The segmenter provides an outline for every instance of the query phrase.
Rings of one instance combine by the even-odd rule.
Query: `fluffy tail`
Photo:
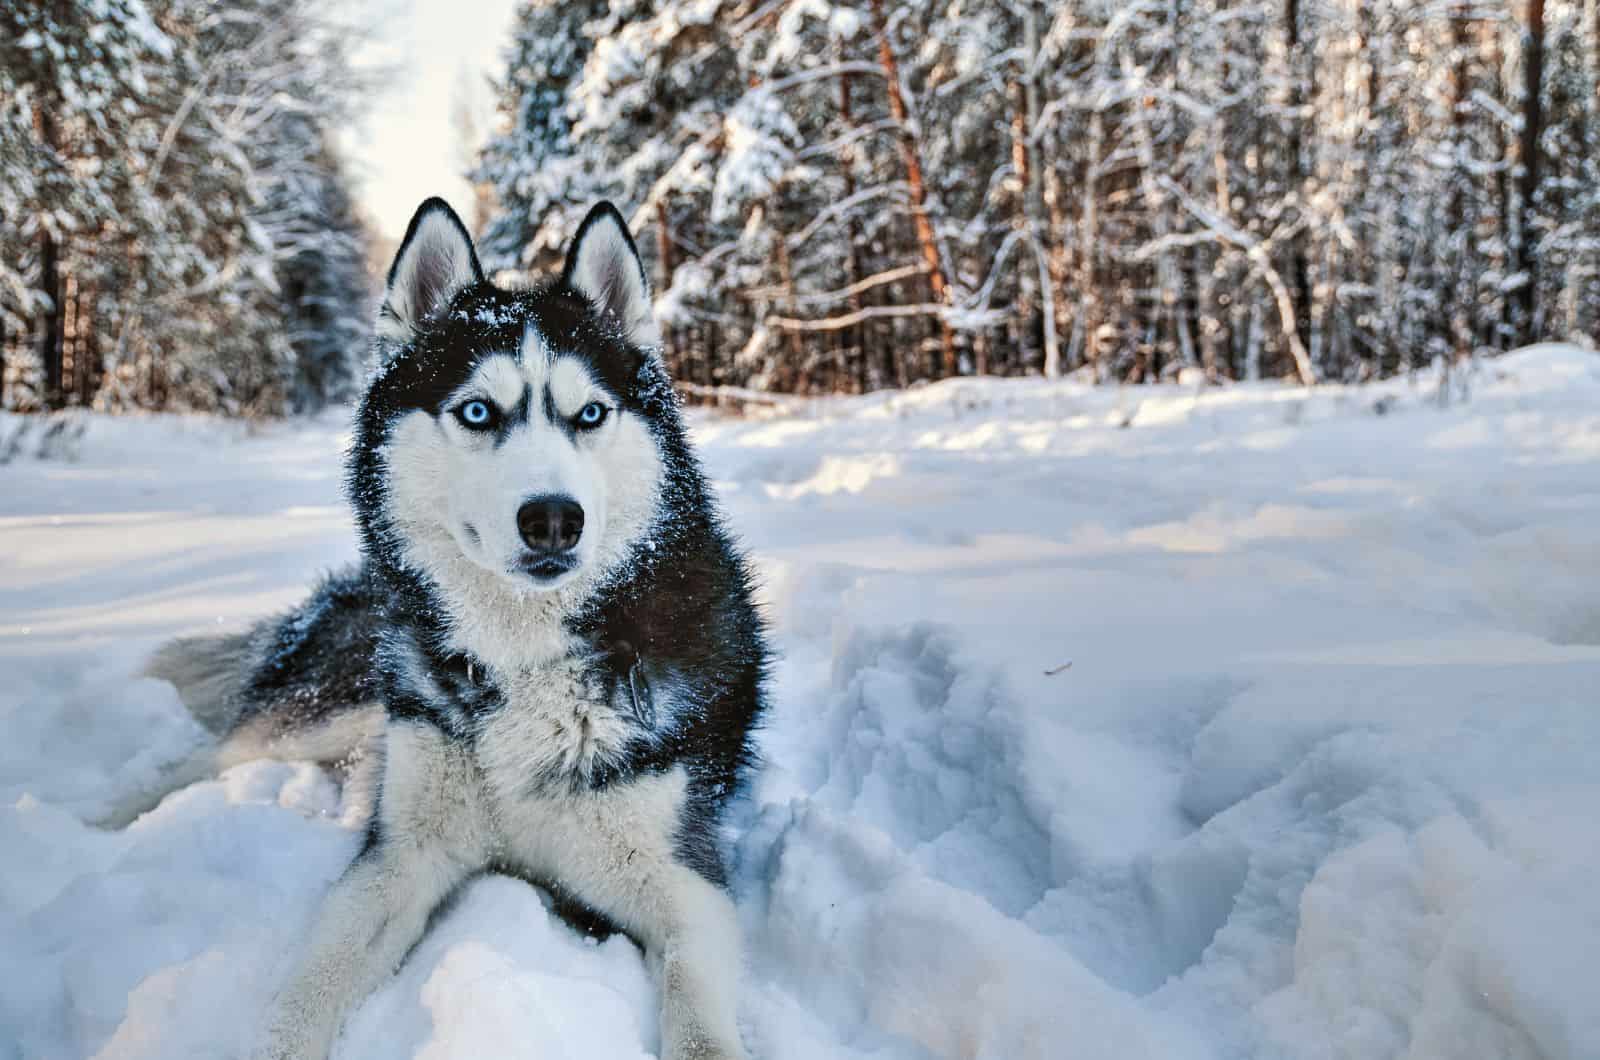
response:
[[[372,744],[383,723],[372,669],[384,592],[358,567],[327,576],[301,604],[240,634],[178,638],[159,649],[144,667],[144,675],[171,682],[184,704],[211,737],[206,744],[121,801],[97,823],[120,828],[155,806],[168,794],[240,762],[261,758],[339,763],[358,757]]]
[[[169,682],[175,687],[184,705],[202,726],[219,739],[232,729],[242,709],[241,688],[251,664],[250,635],[245,633],[215,636],[184,637],[167,643],[152,656],[143,670],[144,675]]]
[[[238,634],[179,638],[164,645],[147,661],[142,675],[170,682],[191,714],[208,731],[209,739],[183,760],[169,765],[143,786],[118,798],[106,813],[91,822],[101,828],[121,829],[159,804],[168,794],[215,774],[219,747],[237,722],[242,706],[240,692],[250,665],[250,635]]]

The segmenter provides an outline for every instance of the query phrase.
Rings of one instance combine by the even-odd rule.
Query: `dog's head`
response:
[[[455,600],[492,591],[561,596],[579,592],[625,561],[655,521],[665,472],[662,434],[677,415],[660,361],[645,272],[623,218],[608,202],[595,206],[574,237],[560,278],[526,290],[505,290],[486,281],[467,230],[445,202],[432,198],[417,211],[390,270],[377,325],[378,364],[363,402],[351,464],[351,491],[368,548],[423,576]]]

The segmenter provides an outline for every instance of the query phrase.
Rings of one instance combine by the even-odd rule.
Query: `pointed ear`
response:
[[[660,345],[660,335],[654,320],[649,287],[643,264],[622,215],[610,202],[601,202],[591,210],[581,225],[568,251],[562,278],[565,283],[591,301],[602,316],[611,315],[619,325],[626,339],[635,346],[648,347]]]
[[[426,200],[415,213],[388,274],[384,298],[379,311],[376,329],[380,336],[401,342],[408,341],[427,317],[447,305],[459,290],[484,279],[471,239],[461,220],[444,200],[436,197]]]

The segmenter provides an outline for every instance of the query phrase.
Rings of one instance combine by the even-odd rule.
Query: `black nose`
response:
[[[567,496],[540,496],[526,501],[517,511],[517,524],[520,535],[530,549],[543,552],[557,552],[569,550],[578,544],[584,525],[584,512],[580,505]]]

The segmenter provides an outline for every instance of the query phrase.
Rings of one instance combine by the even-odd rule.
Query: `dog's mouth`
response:
[[[516,562],[515,569],[518,573],[527,577],[541,588],[549,587],[565,575],[575,570],[579,565],[579,560],[572,553],[542,554],[529,553],[523,556]]]

